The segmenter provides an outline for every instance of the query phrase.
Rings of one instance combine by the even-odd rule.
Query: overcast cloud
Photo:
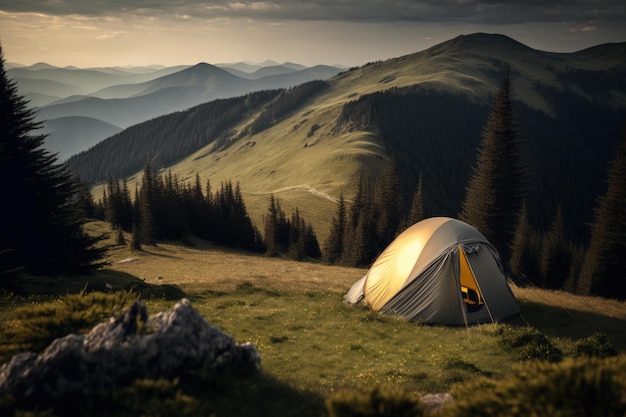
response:
[[[75,14],[89,16],[104,16],[129,13],[145,16],[193,16],[199,18],[211,19],[220,17],[281,20],[362,21],[449,21],[491,24],[542,22],[565,22],[582,23],[597,20],[616,21],[624,19],[626,7],[623,0],[575,0],[562,3],[550,1],[534,0],[513,1],[439,0],[418,1],[410,0],[316,0],[300,1],[288,0],[258,1],[240,0],[236,1],[164,0],[61,0],[1,0],[0,11],[23,13],[31,12],[62,16]]]
[[[26,63],[53,61],[57,65],[100,65],[108,61],[112,65],[158,63],[165,64],[259,59],[290,60],[303,63],[340,63],[352,65],[418,51],[461,34],[477,32],[502,33],[537,49],[570,52],[601,43],[626,41],[626,6],[623,0],[576,0],[565,2],[534,0],[510,1],[478,0],[276,0],[272,1],[122,0],[0,0],[0,39],[7,60]]]

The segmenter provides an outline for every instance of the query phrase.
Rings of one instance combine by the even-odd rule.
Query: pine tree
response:
[[[191,233],[203,239],[209,239],[209,218],[208,213],[209,209],[208,204],[203,194],[201,179],[198,173],[196,175],[194,185],[186,187],[184,192],[187,217],[189,222],[189,228]]]
[[[555,218],[549,230],[544,237],[541,260],[541,270],[543,278],[543,287],[550,289],[561,289],[568,278],[572,262],[572,252],[569,244],[566,240],[564,234],[564,225],[561,206],[559,205]]]
[[[323,257],[324,261],[333,264],[340,260],[343,252],[344,235],[346,228],[346,206],[343,193],[341,193],[337,206],[337,211],[335,217],[333,218],[329,234],[324,244]]]
[[[306,257],[305,231],[306,232],[304,219],[299,214],[297,206],[296,209],[292,214],[291,222],[290,239],[288,251],[292,259],[300,261]]]
[[[46,136],[31,133],[41,126],[35,120],[35,112],[27,107],[27,102],[18,94],[15,82],[8,79],[4,66],[4,57],[0,46],[0,179],[0,194],[4,202],[0,205],[0,275],[11,275],[22,272],[44,275],[68,273],[88,272],[100,266],[105,250],[96,246],[102,237],[90,237],[83,231],[84,217],[77,195],[79,183],[65,164],[59,164],[56,157],[42,147]]]
[[[279,252],[278,231],[279,226],[278,223],[278,212],[275,198],[273,194],[270,197],[270,204],[268,210],[268,212],[264,218],[264,225],[266,248],[266,255],[274,257],[274,256],[278,256]]]
[[[525,285],[528,283],[535,285],[540,285],[540,271],[538,259],[539,255],[538,251],[533,252],[531,241],[532,241],[533,232],[528,220],[528,204],[526,199],[524,199],[516,224],[513,240],[511,246],[510,268],[514,279],[520,285]]]
[[[155,177],[149,164],[144,168],[138,200],[139,204],[139,221],[140,219],[139,229],[141,237],[141,244],[156,245],[157,240],[156,221],[156,216],[157,182]]]
[[[318,259],[322,257],[321,251],[317,237],[314,231],[313,227],[310,223],[306,225],[305,236],[305,248],[307,256],[312,257],[310,258]]]
[[[625,129],[608,169],[607,188],[606,193],[598,199],[594,212],[594,219],[591,229],[591,240],[585,256],[578,281],[578,292],[582,294],[598,295],[611,298],[626,299],[626,185],[626,129]]]
[[[424,219],[424,212],[423,189],[423,178],[420,174],[416,189],[412,199],[411,205],[409,211],[406,222],[406,227],[409,227],[418,222]]]
[[[84,217],[91,219],[96,219],[103,220],[98,218],[97,207],[94,201],[89,185],[85,182],[79,181],[77,194],[78,204],[82,211]]]
[[[470,224],[486,236],[499,252],[504,263],[508,264],[510,257],[510,247],[515,230],[515,226],[522,203],[527,179],[526,169],[522,166],[520,151],[522,145],[518,137],[518,124],[511,97],[511,84],[508,66],[506,66],[501,87],[496,97],[483,132],[476,164],[466,190],[466,197],[462,205],[460,219]]]
[[[396,158],[392,158],[390,163],[385,170],[382,176],[381,180],[378,184],[375,199],[379,211],[377,231],[381,248],[387,246],[397,235],[399,231],[401,223],[404,204],[400,187],[400,183],[398,171],[398,164]]]
[[[362,267],[370,264],[385,245],[378,236],[378,230],[380,214],[380,207],[376,202],[374,197],[376,186],[369,184],[362,175],[359,180],[357,191],[347,217],[342,256],[339,263],[346,266]]]
[[[133,216],[131,242],[131,247],[133,250],[140,251],[142,250],[141,215],[140,195],[138,187],[136,187],[135,192],[135,196],[133,204]]]

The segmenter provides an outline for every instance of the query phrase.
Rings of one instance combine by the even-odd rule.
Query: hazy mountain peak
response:
[[[26,68],[30,70],[37,70],[54,69],[60,68],[49,64],[48,64],[44,62],[38,62]]]
[[[485,50],[492,51],[495,53],[501,53],[506,50],[508,53],[517,52],[528,52],[533,51],[533,49],[505,35],[499,34],[476,33],[468,35],[461,35],[443,44],[449,47],[453,47],[476,50]]]

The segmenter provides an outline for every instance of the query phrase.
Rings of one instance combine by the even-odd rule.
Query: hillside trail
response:
[[[330,201],[334,203],[338,203],[338,199],[318,190],[311,186],[306,184],[290,186],[280,188],[269,192],[256,192],[250,194],[259,195],[264,195],[277,194],[285,192],[294,191],[301,191],[308,192],[316,196]]]

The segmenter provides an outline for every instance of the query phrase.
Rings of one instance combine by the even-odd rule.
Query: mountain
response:
[[[626,119],[626,44],[604,45],[574,53],[560,54],[535,50],[503,35],[477,34],[457,37],[427,50],[345,71],[321,83],[306,83],[293,88],[243,96],[235,100],[218,100],[133,126],[67,161],[80,176],[96,184],[110,177],[124,177],[137,182],[141,168],[149,161],[155,168],[171,170],[187,180],[197,175],[216,183],[229,179],[240,182],[250,212],[260,224],[270,193],[275,193],[286,210],[297,205],[320,234],[327,230],[337,197],[342,193],[350,200],[361,172],[376,179],[392,154],[397,158],[403,190],[408,199],[423,175],[426,215],[458,215],[493,95],[499,87],[504,66],[510,65],[514,99],[520,123],[520,135],[524,142],[523,157],[529,168],[529,211],[534,227],[546,230],[561,204],[568,237],[580,243],[586,241],[586,226],[591,220],[595,199],[604,189],[607,163]],[[204,127],[208,118],[215,120],[209,131]]]
[[[257,79],[248,79],[239,77],[219,67],[205,63],[200,63],[177,72],[139,83],[110,86],[93,94],[82,97],[72,97],[68,100],[57,101],[38,109],[38,119],[43,120],[72,116],[79,116],[96,118],[108,123],[125,128],[142,121],[172,112],[186,109],[201,103],[221,98],[233,97],[255,91],[293,86],[313,79],[330,77],[338,73],[339,69],[333,67],[319,66],[281,74],[264,76]]]
[[[73,135],[76,117],[102,121],[103,125],[125,128],[161,115],[189,108],[198,104],[221,98],[233,97],[255,91],[288,87],[312,80],[329,78],[340,71],[338,67],[320,66],[309,68],[293,63],[278,65],[270,60],[255,67],[247,64],[249,68],[256,68],[256,72],[251,74],[232,69],[228,70],[205,63],[189,66],[161,67],[111,67],[80,69],[72,67],[59,68],[43,63],[27,66],[14,65],[7,71],[17,83],[18,90],[37,110],[37,119],[44,124],[44,130],[57,132],[55,139],[45,142],[57,144],[49,150],[56,152],[62,149],[69,151],[74,147],[76,153],[92,146],[104,138],[100,134],[111,129],[100,129],[97,134],[89,135],[88,130]],[[67,134],[67,145],[62,144],[61,131]],[[82,138],[80,145],[74,140],[78,137]],[[55,126],[45,126],[53,121]],[[69,125],[64,127],[60,126],[61,122]]]
[[[48,120],[40,132],[47,135],[45,142],[45,148],[54,153],[58,154],[59,160],[63,161],[76,153],[84,151],[104,139],[120,132],[123,129],[101,121],[97,119],[82,117],[66,117],[64,118]]]

